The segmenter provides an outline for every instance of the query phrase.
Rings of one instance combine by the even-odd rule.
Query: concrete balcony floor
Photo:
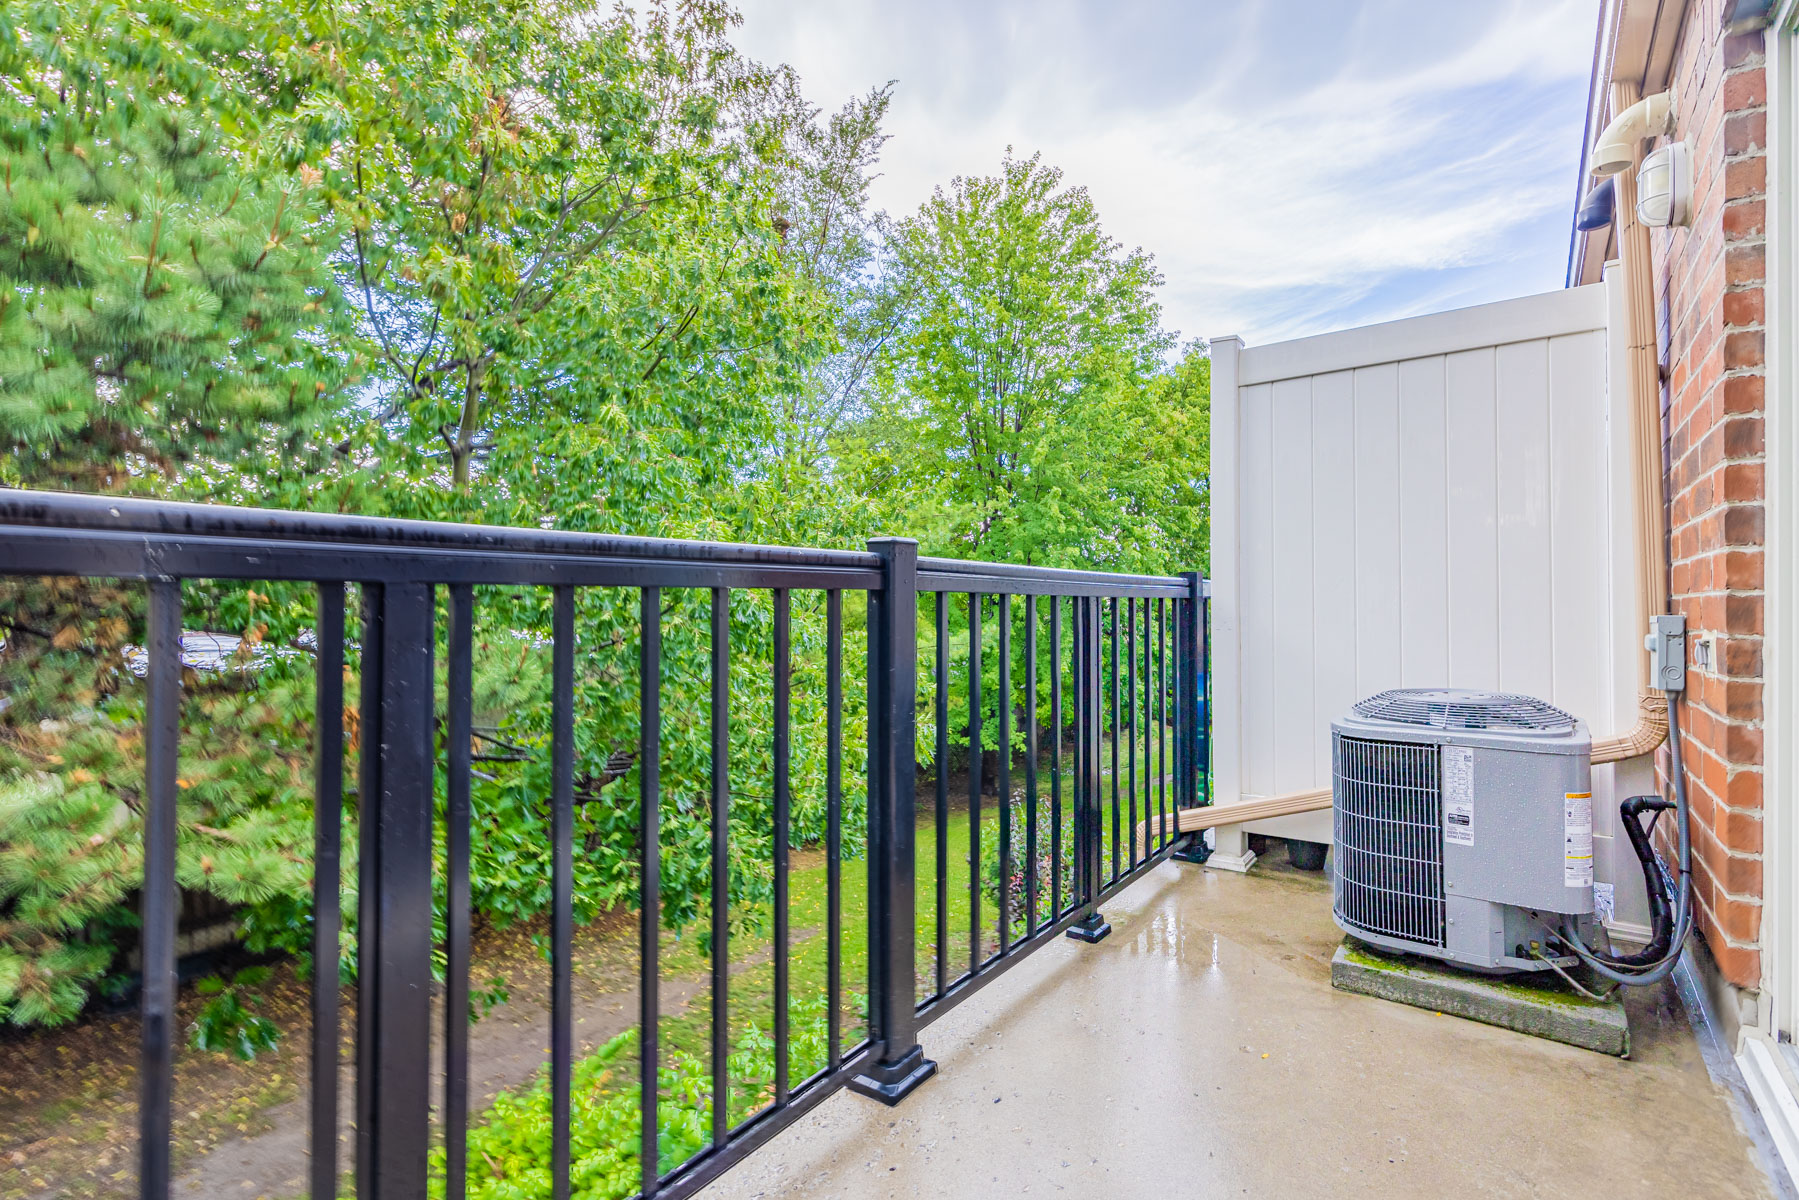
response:
[[[894,1110],[846,1092],[834,1096],[702,1194],[709,1200],[761,1197],[1000,1197],[1059,1194],[1077,1197],[1636,1196],[1731,1198],[1777,1195],[1727,1093],[1711,1080],[1687,1016],[1671,987],[1636,990],[1629,1000],[1634,1054],[1628,1062],[1330,988],[1329,961],[1338,939],[1324,877],[1259,866],[1248,876],[1166,863],[1106,907],[1115,932],[1096,947],[1061,939],[928,1028],[921,1038],[941,1072]]]

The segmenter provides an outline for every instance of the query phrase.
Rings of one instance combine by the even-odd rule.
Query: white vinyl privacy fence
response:
[[[1634,546],[1630,526],[1627,422],[1612,419],[1612,396],[1624,397],[1622,356],[1607,345],[1608,312],[1621,301],[1606,283],[1259,347],[1226,337],[1213,341],[1212,556],[1216,798],[1225,803],[1330,786],[1329,722],[1361,698],[1391,687],[1449,685],[1533,694],[1583,718],[1596,739],[1624,732],[1635,723],[1641,633],[1633,627]],[[1613,768],[1599,767],[1594,778],[1599,879],[1625,879],[1618,919],[1640,925],[1640,884],[1628,841],[1609,838],[1616,825]],[[1219,864],[1245,863],[1243,831],[1329,842],[1332,822],[1328,810],[1220,831]]]

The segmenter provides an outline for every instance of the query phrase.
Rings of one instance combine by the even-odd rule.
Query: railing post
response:
[[[1176,606],[1179,614],[1177,640],[1179,692],[1177,706],[1177,738],[1180,748],[1177,791],[1186,808],[1210,802],[1208,714],[1206,698],[1209,663],[1206,627],[1206,609],[1210,602],[1207,582],[1198,572],[1185,572],[1182,576],[1188,586],[1188,596]],[[1205,863],[1212,853],[1203,832],[1197,832],[1171,857],[1184,862]]]
[[[364,586],[360,810],[361,822],[357,1074],[357,1195],[375,1200],[423,1200],[427,1186],[427,1157],[430,1140],[430,1079],[434,729],[433,661],[435,645],[433,587],[409,583]]]
[[[1197,677],[1195,683],[1195,805],[1209,805],[1212,801],[1210,754],[1210,716],[1209,697],[1210,663],[1209,630],[1210,582],[1195,575],[1191,578],[1196,600],[1195,637],[1198,647],[1196,655]]]
[[[1075,683],[1081,749],[1076,798],[1076,861],[1081,875],[1082,917],[1065,932],[1069,937],[1091,943],[1104,939],[1112,930],[1097,908],[1102,879],[1101,744],[1103,726],[1101,636],[1101,598],[1085,597],[1078,600],[1079,614],[1076,631],[1080,666]]]
[[[1173,652],[1174,657],[1172,693],[1174,725],[1175,768],[1173,786],[1175,817],[1182,808],[1191,806],[1188,769],[1189,749],[1185,736],[1190,704],[1187,694],[1186,679],[1191,664],[1185,650],[1189,625],[1184,616],[1185,600],[1176,600],[1172,605]]]
[[[869,751],[868,821],[871,886],[869,901],[870,1004],[875,1050],[869,1067],[850,1080],[849,1088],[893,1106],[934,1073],[938,1064],[925,1058],[917,1038],[915,916],[915,733],[917,686],[917,543],[912,539],[884,538],[871,540],[868,549],[882,559],[883,588],[868,595]]]

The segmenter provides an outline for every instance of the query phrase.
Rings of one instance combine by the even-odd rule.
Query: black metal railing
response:
[[[444,1195],[462,1196],[467,1171],[469,1040],[473,631],[481,585],[550,589],[550,1175],[556,1197],[570,1194],[577,703],[578,589],[637,590],[640,1195],[689,1196],[825,1097],[846,1086],[894,1104],[933,1072],[918,1031],[1047,941],[1063,933],[1096,941],[1108,931],[1099,905],[1176,849],[1173,813],[1206,800],[1207,591],[1200,576],[1144,577],[919,558],[914,541],[877,538],[864,553],[612,537],[0,490],[0,575],[101,577],[146,581],[148,598],[143,817],[140,1195],[168,1197],[176,1024],[177,812],[184,580],[306,581],[317,585],[313,962],[339,961],[346,652],[360,655],[354,1189],[362,1197],[424,1197],[435,1138],[442,1138]],[[710,839],[710,1142],[683,1162],[664,1164],[659,1149],[662,893],[664,590],[697,589],[709,607]],[[732,593],[761,590],[771,597],[773,1076],[767,1105],[734,1125],[731,1117]],[[822,593],[827,763],[825,835],[828,1047],[822,1068],[795,1080],[789,1050],[793,595]],[[866,597],[867,979],[844,979],[844,595]],[[313,1196],[336,1196],[344,1166],[337,1151],[340,991],[327,983],[312,990],[310,1177]],[[433,950],[442,950],[444,1079],[436,1096],[431,1074]],[[921,806],[916,781],[920,714],[930,721],[935,795]],[[846,1046],[846,987],[866,986],[868,1037]],[[966,754],[966,815],[953,811],[952,761]],[[439,771],[444,782],[441,880],[433,879]],[[433,668],[441,646],[447,663],[441,723]],[[441,944],[433,926],[434,883],[446,898]],[[357,637],[345,638],[350,595],[361,599]],[[916,840],[928,830],[931,870],[921,870]],[[918,681],[921,653],[931,662],[928,691]]]
[[[934,747],[935,957],[916,1009],[926,1025],[1060,932],[1095,942],[1110,932],[1098,906],[1176,848],[1174,813],[1201,803],[1207,751],[1204,716],[1207,590],[1197,573],[1177,578],[1127,576],[925,558],[919,566],[918,589],[932,593]],[[964,820],[970,837],[966,968],[954,972],[949,890],[951,825]],[[965,725],[951,730],[951,628],[958,605],[966,656]],[[951,734],[960,732],[968,748],[966,817],[951,814]],[[988,710],[994,724],[996,822],[986,829],[984,764]],[[992,651],[997,696],[984,704],[988,612],[996,623]],[[1014,791],[1014,722],[1023,716],[1023,789]],[[997,836],[997,879],[986,878],[981,839]],[[1014,796],[1022,802],[1023,830],[1014,827]],[[991,890],[993,919],[984,924],[981,909]],[[1010,877],[1019,850],[1017,885]]]

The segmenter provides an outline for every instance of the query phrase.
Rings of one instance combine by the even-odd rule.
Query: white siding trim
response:
[[[1746,1026],[1742,1031],[1736,1061],[1748,1090],[1768,1130],[1776,1151],[1790,1178],[1799,1179],[1799,1101],[1795,1100],[1795,1082],[1789,1070],[1783,1069],[1782,1052],[1763,1032]]]
[[[1794,393],[1799,384],[1799,147],[1799,43],[1793,29],[1799,6],[1788,2],[1781,11],[1779,24],[1767,30],[1768,140],[1767,369],[1765,413],[1767,546],[1765,568],[1764,693],[1764,880],[1761,1027],[1768,1032],[1799,1038],[1799,731],[1799,595],[1799,404]]]

